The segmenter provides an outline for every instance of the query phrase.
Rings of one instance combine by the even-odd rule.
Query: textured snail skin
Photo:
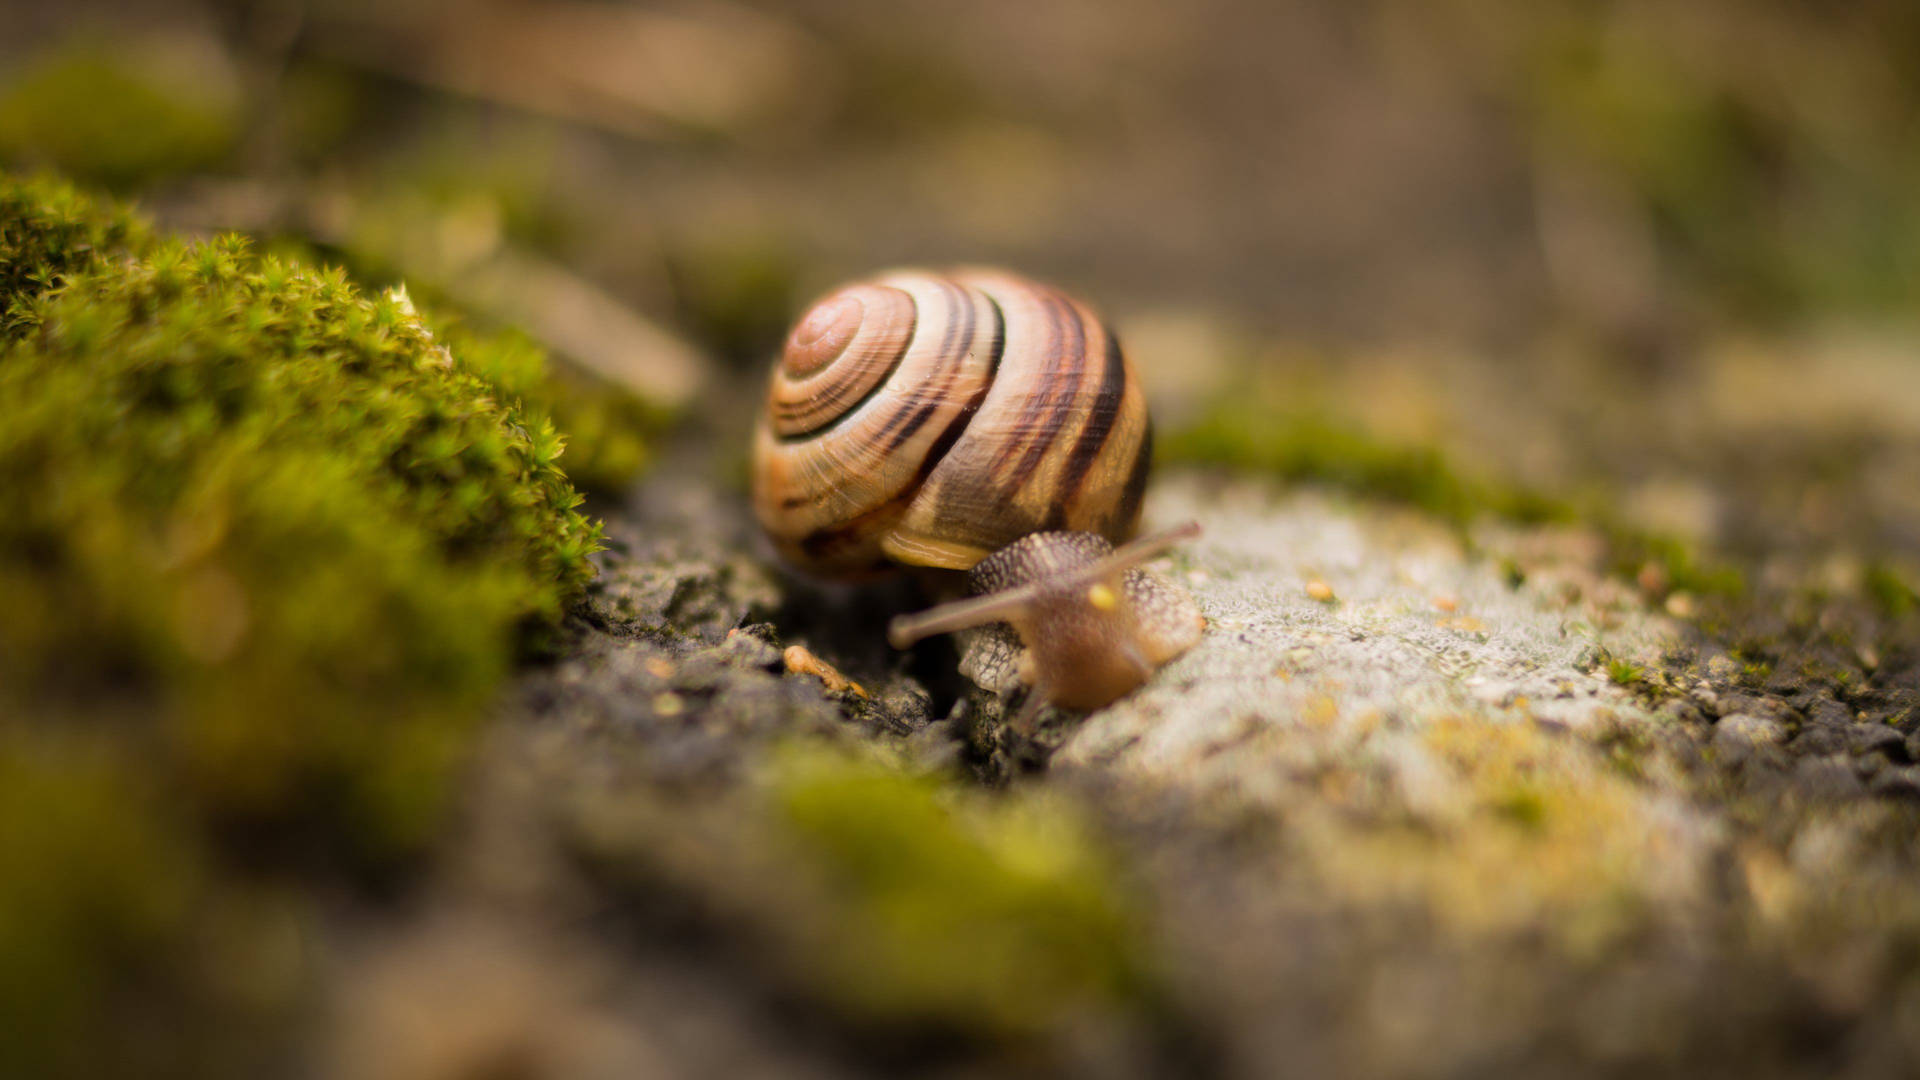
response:
[[[969,646],[962,665],[976,668],[968,677],[998,692],[1009,688],[1007,674],[1043,689],[1050,704],[1086,710],[1104,706],[1143,684],[1154,671],[1198,642],[1206,624],[1190,593],[1150,570],[1135,565],[1089,579],[1080,572],[1113,553],[1112,545],[1088,533],[1041,533],[1022,538],[979,563],[968,575],[969,591],[986,597],[1026,588],[1033,596],[1000,625],[1010,628],[1026,654],[1012,653],[1011,671],[989,672],[987,653],[997,649],[989,637]],[[1101,604],[1089,599],[1095,585],[1109,590]]]
[[[773,375],[754,444],[753,489],[755,513],[786,559],[823,576],[858,577],[901,564],[963,570],[1024,535],[1047,530],[1082,530],[1119,542],[1133,533],[1146,480],[1150,435],[1145,399],[1115,337],[1085,306],[1056,289],[1000,271],[970,269],[943,273],[898,271],[840,289],[819,301],[797,322]]]
[[[934,634],[965,634],[961,670],[981,686],[1000,694],[1027,683],[1033,688],[1013,726],[1026,731],[1043,703],[1078,709],[1100,708],[1142,685],[1158,668],[1198,642],[1207,624],[1189,592],[1141,566],[1147,560],[1200,533],[1198,524],[1192,523],[1114,548],[1101,537],[1079,531],[1029,534],[981,561],[967,577],[975,596],[891,621],[888,639],[901,648]]]

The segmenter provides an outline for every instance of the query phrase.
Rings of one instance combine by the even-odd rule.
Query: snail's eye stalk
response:
[[[889,641],[895,648],[904,649],[924,638],[1006,620],[1027,610],[1033,598],[1032,588],[1018,588],[1001,593],[944,604],[916,614],[897,617],[890,622],[888,634]]]
[[[1180,526],[1128,542],[1080,571],[1084,576],[1098,580],[1142,564],[1200,535],[1201,528],[1197,521],[1188,521]]]

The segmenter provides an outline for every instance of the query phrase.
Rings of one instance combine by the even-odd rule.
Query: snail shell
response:
[[[1115,336],[1083,304],[1055,289],[1005,272],[971,269],[942,273],[898,271],[840,289],[817,302],[799,320],[776,367],[754,444],[753,497],[757,517],[785,557],[823,576],[856,577],[899,564],[963,570],[1024,535],[1047,530],[1085,531],[1119,542],[1134,533],[1147,475],[1150,433],[1144,396]]]

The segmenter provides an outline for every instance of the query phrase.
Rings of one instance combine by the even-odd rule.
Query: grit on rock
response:
[[[1208,533],[1158,565],[1193,588],[1211,624],[1202,643],[1130,698],[1085,719],[1050,713],[1032,742],[1002,727],[1000,704],[956,679],[951,644],[895,655],[881,641],[886,616],[920,602],[907,583],[834,591],[786,578],[765,559],[737,502],[665,472],[610,523],[602,579],[555,664],[528,677],[479,767],[463,829],[417,913],[354,951],[337,1046],[386,1045],[412,1008],[431,1009],[445,1027],[398,1076],[475,1066],[503,1054],[589,1076],[652,1068],[727,1075],[858,1075],[932,1061],[958,1076],[1024,1066],[1086,1075],[1595,1074],[1633,1068],[1880,1073],[1920,1052],[1920,1003],[1904,945],[1920,939],[1920,901],[1911,882],[1909,753],[1912,653],[1895,650],[1855,679],[1767,681],[1603,570],[1600,544],[1578,531],[1484,527],[1467,538],[1412,513],[1348,498],[1192,473],[1163,476],[1148,504],[1148,527],[1196,517]],[[1048,818],[1082,822],[1115,871],[1097,881],[1141,928],[1129,934],[1125,979],[1107,980],[1096,944],[1047,959],[1074,1008],[999,998],[922,956],[941,939],[904,938],[911,962],[836,972],[831,957],[901,932],[873,905],[812,881],[809,862],[832,857],[791,839],[792,763],[827,747],[927,782],[937,804],[1037,805]],[[543,1003],[537,1017],[473,1000],[491,981],[457,979],[439,961],[453,940],[486,942],[490,964]],[[861,686],[834,692],[781,660],[799,642]],[[935,933],[965,940],[972,924],[933,911]],[[1104,899],[1072,916],[1099,923]]]

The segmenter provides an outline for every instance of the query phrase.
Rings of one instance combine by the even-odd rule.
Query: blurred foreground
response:
[[[0,168],[51,171],[137,201],[154,228],[44,194],[0,206],[0,464],[17,504],[0,536],[6,719],[0,722],[0,1006],[33,1019],[0,1039],[0,1072],[396,1076],[966,1073],[1451,1075],[1735,1071],[1748,1075],[1906,1075],[1920,1062],[1920,593],[1920,14],[1892,0],[1826,13],[1783,2],[1443,3],[616,3],[0,4]],[[762,369],[800,303],[837,282],[893,263],[1001,262],[1066,285],[1111,312],[1153,395],[1162,459],[1149,523],[1198,517],[1209,535],[1174,559],[1214,623],[1206,643],[1135,699],[1022,740],[938,645],[896,656],[879,632],[911,590],[825,591],[783,575],[747,526],[741,472]],[[834,691],[780,661],[801,642],[862,685]],[[229,230],[255,245],[174,248],[165,237]]]

